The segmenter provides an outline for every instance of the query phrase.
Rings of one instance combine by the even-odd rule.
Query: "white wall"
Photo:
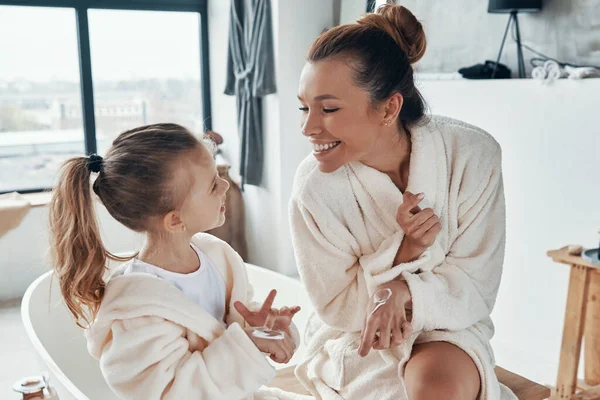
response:
[[[433,72],[455,72],[461,67],[481,63],[485,60],[496,60],[508,18],[507,14],[487,14],[488,1],[474,0],[446,0],[443,7],[438,7],[434,0],[404,0],[399,2],[411,10],[423,23],[428,39],[428,51],[419,65],[422,71]],[[543,0],[543,9],[540,13],[519,15],[519,25],[523,42],[539,52],[556,59],[577,64],[589,64],[600,65],[600,0]],[[509,37],[506,42],[501,61],[509,66],[515,73],[517,69],[516,45],[514,41]],[[526,70],[530,71],[529,59],[537,56],[525,49]]]
[[[366,9],[367,0],[341,0],[340,15],[340,24],[354,23],[359,17],[365,13]]]
[[[428,47],[427,53],[417,66],[423,72],[456,72],[459,68],[481,63],[485,60],[496,60],[508,18],[508,14],[488,14],[488,0],[445,0],[443,3],[437,0],[404,0],[395,2],[409,8],[423,24],[427,35]],[[589,64],[600,65],[600,0],[543,0],[543,12],[531,14],[519,14],[519,25],[523,43],[548,56],[563,61],[585,65]],[[352,23],[364,12],[366,0],[342,0],[342,23]],[[501,61],[510,67],[513,73],[517,73],[516,43],[508,36]],[[537,56],[524,48],[527,72],[531,70],[529,59]]]

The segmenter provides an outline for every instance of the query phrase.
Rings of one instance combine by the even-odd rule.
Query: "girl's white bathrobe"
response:
[[[242,329],[247,324],[233,306],[236,300],[249,304],[252,294],[244,264],[238,254],[226,243],[208,234],[197,234],[191,242],[209,257],[225,281],[226,289],[226,323],[217,320],[209,313],[188,298],[178,289],[166,281],[152,275],[140,273],[120,274],[126,265],[119,269],[108,282],[103,300],[96,320],[86,332],[89,352],[100,361],[101,370],[109,386],[123,399],[147,400],[158,399],[192,399],[197,400],[278,398],[264,396],[273,391],[258,389],[275,377],[275,370]],[[297,329],[293,325],[289,327],[298,345]]]
[[[416,261],[404,264],[391,265],[403,238],[403,233],[395,218],[398,206],[403,202],[402,194],[387,175],[360,163],[350,163],[332,173],[321,173],[312,154],[301,164],[296,175],[290,210],[293,242],[300,275],[317,313],[309,322],[305,337],[308,342],[306,357],[296,370],[296,375],[314,396],[326,399],[406,399],[403,377],[404,367],[415,343],[443,341],[455,344],[471,356],[478,368],[482,382],[480,399],[516,399],[509,389],[499,384],[494,372],[494,358],[490,342],[494,329],[490,316],[496,299],[503,266],[505,241],[505,214],[500,147],[490,135],[475,127],[443,117],[431,117],[428,121],[410,130],[412,147],[407,191],[426,194],[420,208],[432,207],[443,227],[435,243]],[[397,348],[383,351],[372,350],[366,358],[360,358],[357,351],[371,296],[377,286],[401,275],[407,281],[412,297],[412,324],[415,333],[409,341]]]

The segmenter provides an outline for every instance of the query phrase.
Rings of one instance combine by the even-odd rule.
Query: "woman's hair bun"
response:
[[[366,14],[357,21],[358,24],[367,26],[385,31],[393,38],[402,49],[406,55],[410,64],[413,64],[419,61],[425,53],[426,47],[426,39],[423,27],[410,10],[400,5],[388,4],[384,4],[378,8],[375,13]]]

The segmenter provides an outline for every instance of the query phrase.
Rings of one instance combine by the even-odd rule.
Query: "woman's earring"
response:
[[[186,226],[184,225],[183,224],[182,231],[186,231]]]
[[[387,120],[385,121],[384,122],[384,126],[389,126],[391,122],[389,121],[391,120]]]

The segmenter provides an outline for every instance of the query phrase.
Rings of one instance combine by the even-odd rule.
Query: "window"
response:
[[[0,53],[2,57],[0,64],[0,192],[52,187],[58,167],[66,158],[85,154],[83,125],[80,111],[76,116],[70,115],[72,108],[81,110],[81,101],[77,52],[77,40],[75,12],[71,9],[0,6]],[[40,26],[45,31],[40,36]]]
[[[89,10],[89,19],[92,71],[94,87],[95,116],[98,153],[102,154],[119,133],[143,124],[163,122],[176,122],[196,132],[203,131],[203,122],[200,75],[199,19],[197,13],[180,13],[149,11]]]
[[[206,0],[0,0],[0,151],[0,193],[9,191],[32,192],[52,188],[59,166],[68,157],[93,153],[103,154],[116,136],[123,131],[145,123],[172,122],[182,124],[197,133],[210,128],[210,110]]]

